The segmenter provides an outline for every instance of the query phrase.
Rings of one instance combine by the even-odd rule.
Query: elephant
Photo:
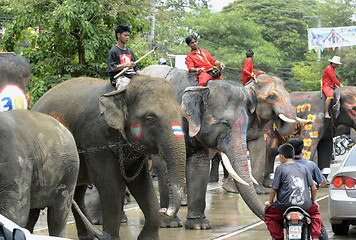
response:
[[[279,145],[285,142],[291,137],[295,136],[300,137],[304,140],[304,158],[314,160],[317,156],[318,167],[322,170],[330,167],[330,163],[332,159],[333,147],[333,137],[338,126],[344,125],[356,129],[356,87],[347,86],[339,88],[334,91],[335,96],[332,103],[333,107],[330,108],[332,117],[331,119],[324,118],[324,114],[325,94],[321,95],[321,91],[303,92],[294,92],[290,94],[290,98],[298,116],[310,120],[311,124],[299,124],[293,134],[289,135],[282,134],[278,131],[278,127],[271,122],[267,125],[265,130],[267,147],[266,150],[266,162],[264,186],[271,186],[272,181],[270,175],[274,169],[274,160],[277,154],[277,149]]]
[[[159,228],[162,216],[166,218],[173,217],[179,209],[182,188],[185,172],[185,158],[186,154],[184,138],[181,128],[182,120],[182,110],[174,98],[172,85],[163,80],[145,76],[139,76],[132,79],[125,88],[118,90],[105,80],[85,77],[68,80],[56,86],[43,95],[34,106],[33,110],[48,114],[62,122],[72,132],[78,148],[80,160],[80,169],[74,199],[85,213],[84,195],[88,185],[93,184],[97,187],[100,197],[103,220],[103,230],[111,235],[112,239],[120,239],[119,235],[121,215],[126,186],[139,205],[145,216],[145,223],[137,239],[159,239]],[[165,209],[160,209],[155,191],[148,168],[147,154],[160,154],[167,163],[169,179],[169,206]],[[84,228],[76,221],[79,239],[87,239],[88,235]]]
[[[18,109],[27,109],[29,104],[28,99],[26,95],[26,85],[30,77],[30,65],[24,57],[17,55],[13,53],[1,53],[0,56],[0,112]]]
[[[49,228],[49,235],[61,237],[65,237],[65,228],[70,210],[77,180],[79,169],[79,158],[75,142],[71,133],[64,126],[54,119],[44,114],[28,110],[13,110],[15,111],[0,112],[0,151],[1,155],[0,162],[0,214],[8,218],[22,227],[25,227],[32,232],[39,215],[41,209],[48,208],[47,220]]]
[[[209,177],[209,170],[210,160],[217,152],[223,152],[223,160],[225,166],[236,181],[234,183],[247,205],[259,218],[264,219],[263,205],[259,199],[253,184],[247,160],[247,143],[250,138],[250,148],[257,152],[264,148],[263,142],[264,124],[267,120],[277,119],[279,114],[284,120],[289,119],[290,123],[280,122],[280,127],[287,132],[295,128],[296,114],[289,100],[288,95],[283,86],[283,80],[269,75],[258,75],[258,83],[252,82],[246,87],[233,81],[221,80],[215,80],[209,81],[206,87],[197,87],[196,75],[183,70],[166,66],[153,65],[143,69],[141,73],[154,77],[162,77],[173,84],[177,101],[181,104],[186,113],[183,125],[187,150],[186,179],[188,198],[188,213],[185,227],[189,229],[208,229],[212,227],[205,215],[205,195]],[[163,179],[158,174],[159,180],[161,207],[167,206],[167,190]],[[165,226],[182,226],[181,220],[175,218],[176,223],[167,222]],[[257,178],[262,184],[263,178]]]

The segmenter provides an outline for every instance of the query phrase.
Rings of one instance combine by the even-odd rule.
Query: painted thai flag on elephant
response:
[[[182,130],[181,125],[180,123],[172,123],[172,127],[173,133],[174,134],[176,138],[184,138],[184,135]]]

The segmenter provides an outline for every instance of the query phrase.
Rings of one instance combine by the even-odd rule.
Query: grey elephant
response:
[[[85,208],[84,195],[88,185],[92,183],[96,186],[99,192],[103,219],[103,230],[111,234],[112,239],[119,239],[121,212],[126,185],[145,215],[145,223],[137,239],[159,239],[160,214],[167,218],[175,215],[180,207],[181,190],[184,180],[186,150],[181,128],[182,114],[180,107],[174,98],[172,85],[164,80],[145,76],[134,78],[124,89],[116,90],[108,81],[90,78],[80,78],[69,80],[53,88],[40,98],[32,110],[47,113],[61,121],[72,133],[77,144],[80,160],[80,169],[77,186],[74,197],[81,209]],[[169,179],[169,207],[160,210],[148,167],[146,154],[160,154],[167,163]],[[76,220],[78,232],[80,239],[87,239],[88,235],[83,226],[78,225]]]
[[[79,169],[79,159],[75,142],[71,133],[62,124],[50,117],[44,114],[27,110],[17,110],[0,113],[0,151],[1,155],[0,162],[0,213],[22,227],[25,227],[32,232],[39,215],[41,209],[48,208],[47,220],[49,228],[49,234],[52,236],[64,237],[67,218],[71,207]]]
[[[31,74],[30,70],[30,66],[28,62],[24,57],[17,55],[13,53],[0,53],[0,112],[18,109],[27,109],[29,104],[28,99],[26,95],[26,86]]]
[[[247,151],[249,147],[251,157],[259,158],[253,163],[252,173],[258,173],[263,166],[263,161],[259,162],[260,158],[264,159],[261,149],[265,149],[263,136],[264,124],[271,119],[278,119],[282,118],[288,122],[280,120],[280,127],[287,132],[294,130],[296,122],[296,115],[285,90],[281,79],[268,75],[259,75],[257,84],[253,82],[245,87],[233,81],[217,80],[209,81],[206,87],[195,87],[197,83],[196,74],[190,74],[185,70],[163,66],[154,65],[143,69],[142,74],[165,79],[173,84],[177,101],[182,105],[186,113],[186,118],[184,128],[187,150],[187,168],[186,175],[188,198],[188,213],[185,227],[192,229],[206,229],[211,227],[209,222],[204,213],[205,209],[205,194],[209,178],[209,170],[210,160],[216,151],[223,152],[224,164],[235,180],[234,184],[249,207],[259,218],[264,219],[263,204],[260,202],[252,181],[262,183],[264,175],[251,177],[247,159]],[[160,190],[161,208],[167,205],[167,199],[164,178],[160,184]],[[176,218],[176,223],[166,222],[166,226],[182,226],[180,220]],[[259,156],[251,155],[251,151],[259,152]],[[160,175],[165,175],[164,171]]]
[[[332,119],[325,119],[324,114],[325,94],[321,98],[320,91],[308,92],[294,92],[290,94],[290,98],[298,116],[302,118],[310,120],[310,124],[300,124],[293,134],[287,135],[279,132],[279,128],[272,122],[266,126],[266,137],[267,149],[264,186],[270,186],[272,181],[269,177],[274,169],[274,160],[277,154],[277,150],[279,145],[287,141],[287,139],[293,136],[300,136],[304,141],[304,156],[306,159],[315,160],[316,155],[319,168],[322,170],[325,168],[329,168],[332,157],[333,149],[333,140],[337,126],[344,125],[356,129],[356,100],[356,87],[352,87],[348,86],[339,88],[335,90],[335,96],[332,102],[331,115]]]

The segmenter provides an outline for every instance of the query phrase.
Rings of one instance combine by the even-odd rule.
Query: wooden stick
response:
[[[155,48],[150,51],[143,56],[139,59],[134,62],[136,64],[146,57],[150,54],[154,52],[157,48],[156,46]],[[120,71],[116,76],[115,74],[114,78],[117,78],[124,73],[130,68],[127,67]]]

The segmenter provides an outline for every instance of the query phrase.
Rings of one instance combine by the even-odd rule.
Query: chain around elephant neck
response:
[[[144,162],[144,161],[145,160],[141,161],[141,163],[138,169],[135,174],[131,177],[128,177],[125,172],[124,159],[124,157],[121,157],[119,162],[120,166],[120,170],[122,175],[127,182],[130,182],[134,180],[140,173],[143,168]],[[120,150],[120,155],[123,156],[124,156],[124,154],[122,148]]]

